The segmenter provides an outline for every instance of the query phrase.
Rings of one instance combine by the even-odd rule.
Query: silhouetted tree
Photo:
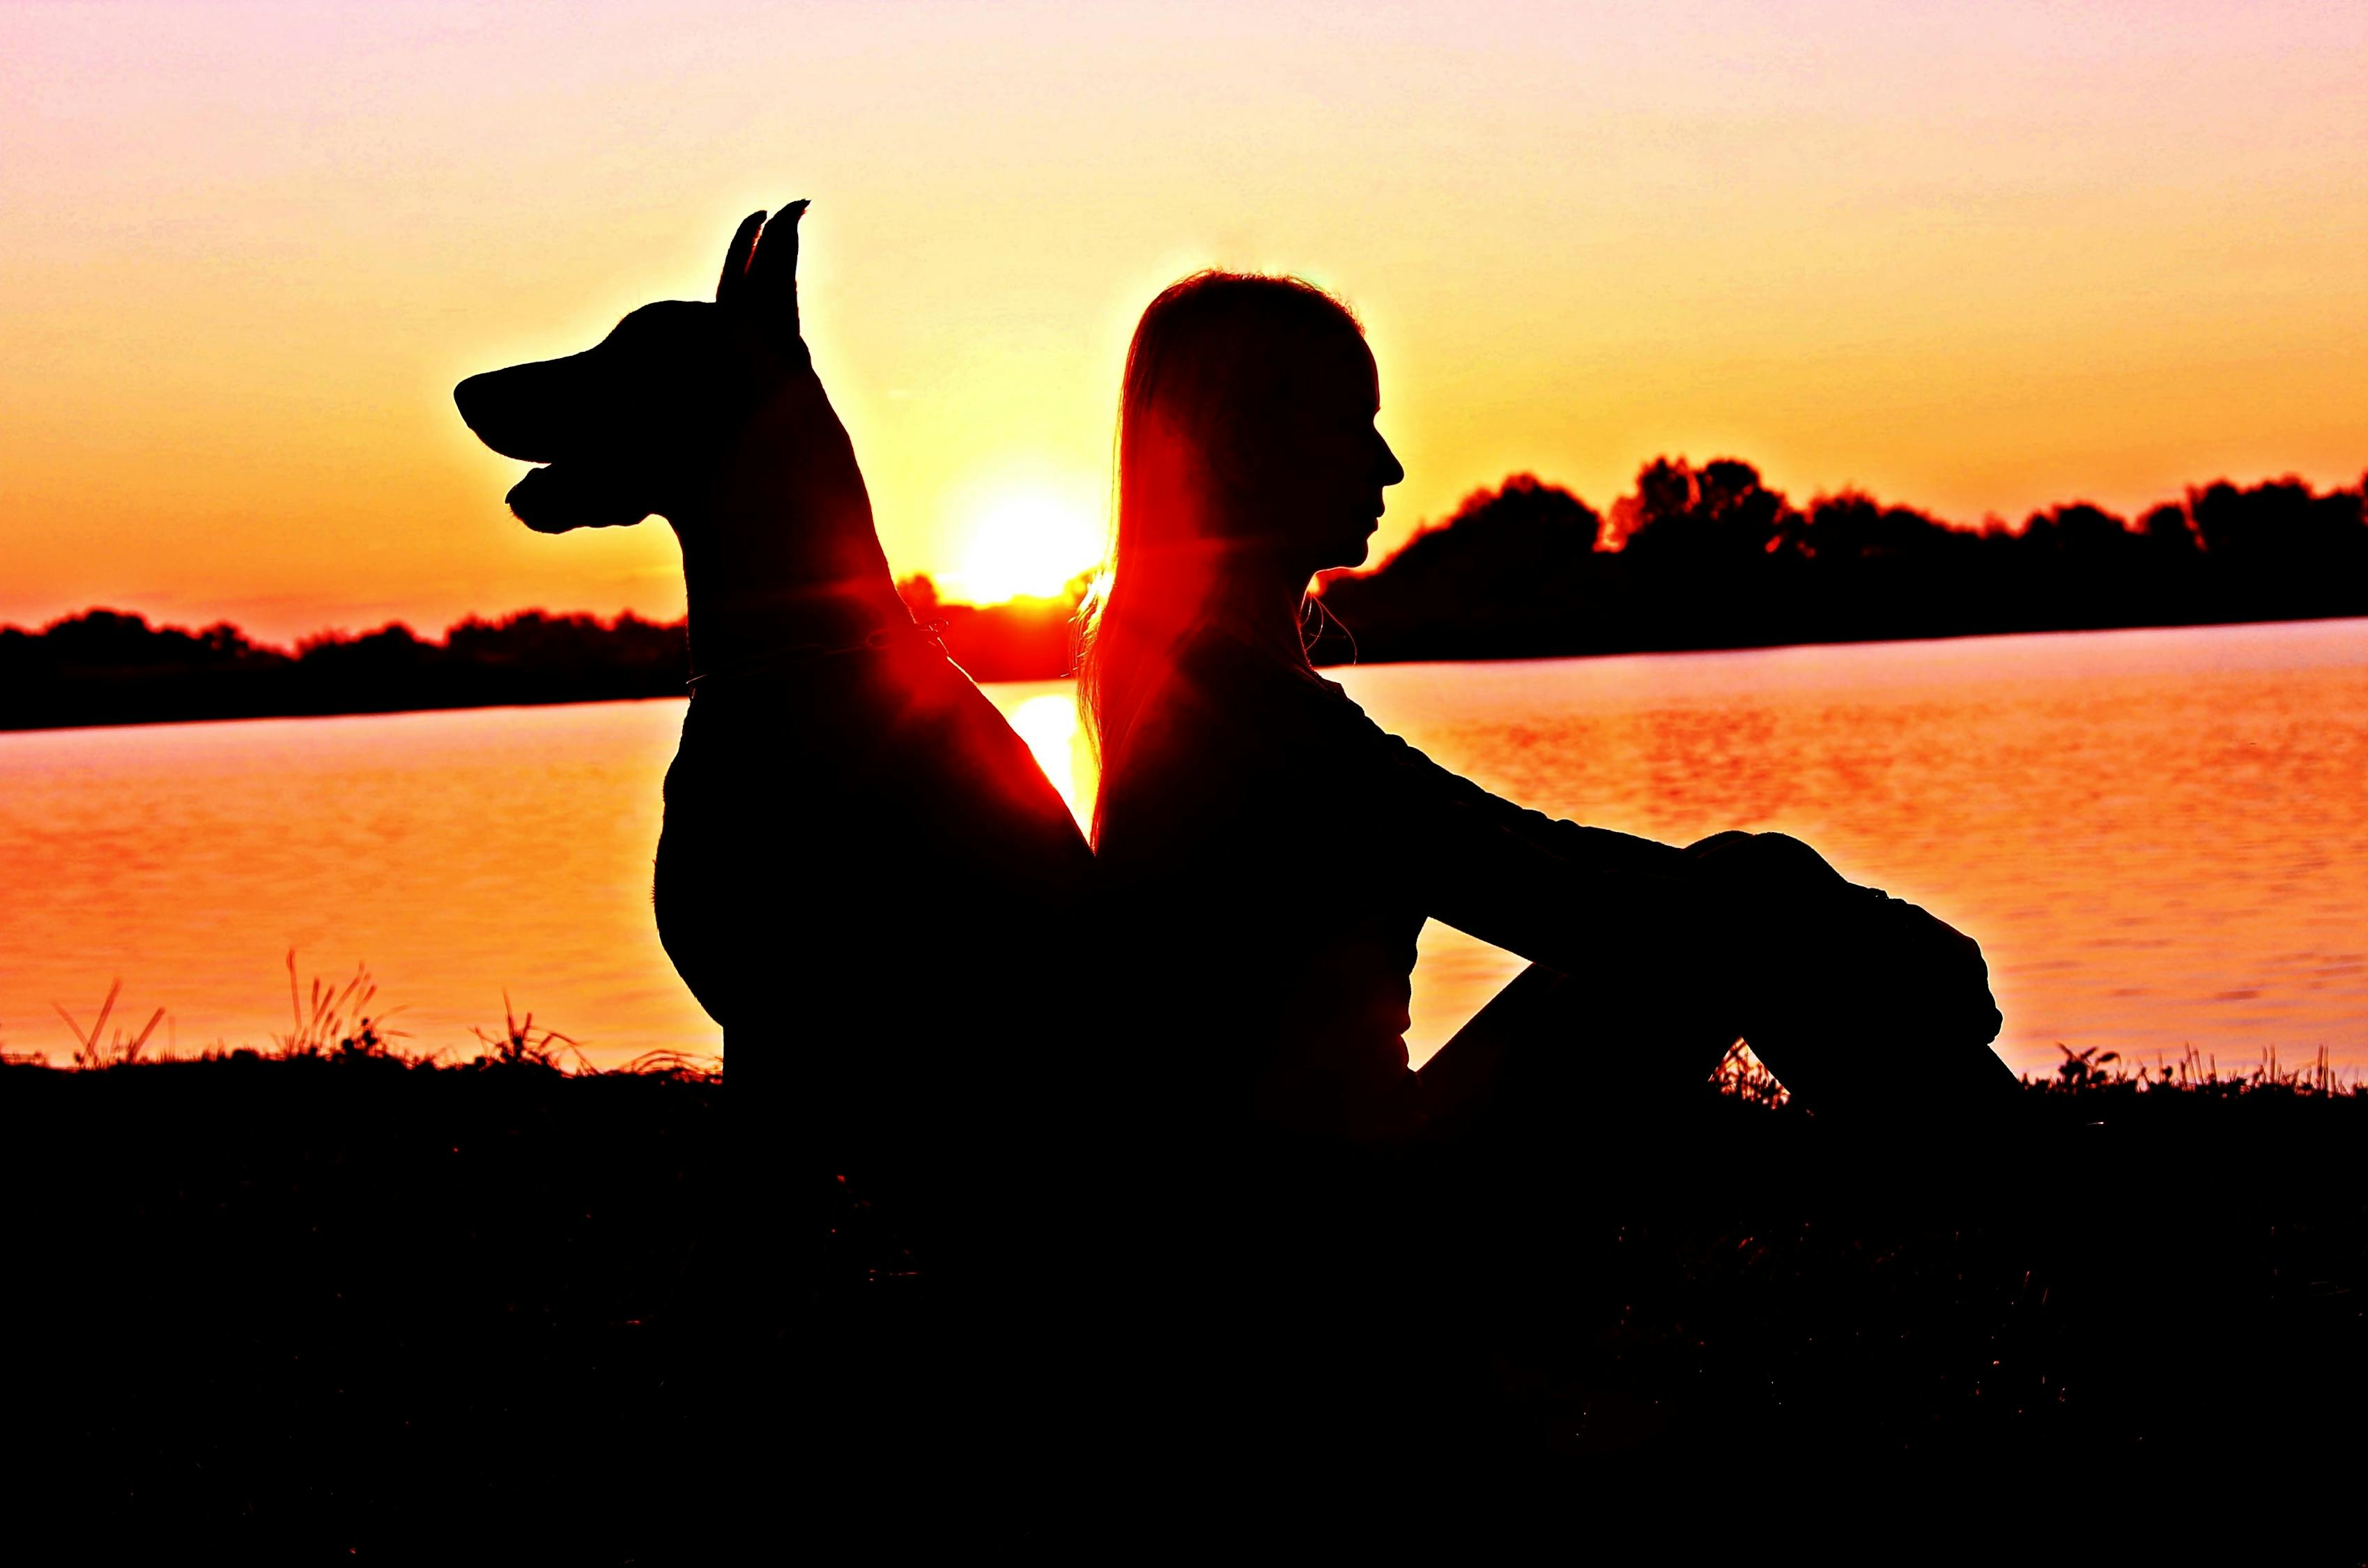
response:
[[[326,632],[302,640],[294,653],[256,645],[234,626],[220,622],[198,631],[151,626],[139,615],[97,609],[53,622],[38,635],[0,628],[0,728],[542,702],[679,694],[687,671],[683,629],[623,614],[609,624],[588,615],[557,616],[529,610],[491,623],[472,617],[449,630],[443,642],[426,641],[399,622],[362,633]]]
[[[447,651],[421,642],[406,624],[393,621],[378,630],[351,637],[326,633],[302,641],[298,649],[300,661],[311,671],[335,672],[348,678],[380,680],[439,662]]]
[[[1885,557],[1924,557],[1935,555],[1958,544],[1971,541],[1975,537],[1952,528],[1912,507],[1884,506],[1862,491],[1850,490],[1813,500],[1804,525],[1793,533],[1799,553],[1812,559],[1828,561]]]
[[[38,640],[41,662],[53,668],[135,670],[231,665],[254,657],[285,658],[276,651],[256,649],[235,627],[221,622],[196,632],[175,627],[153,627],[142,615],[95,608],[49,623]]]
[[[1426,530],[1374,571],[1325,582],[1322,600],[1353,636],[1327,636],[1319,652],[1330,658],[1440,658],[1730,646],[2368,613],[2368,525],[2362,522],[2362,487],[2317,494],[2299,480],[2272,481],[2243,491],[2223,481],[2147,511],[2137,525],[2081,500],[2033,512],[2020,529],[1960,528],[1854,490],[1815,499],[1804,513],[1768,486],[1753,465],[1728,457],[1696,468],[1680,456],[1646,463],[1587,554],[1543,562],[1532,541],[1507,534],[1494,520],[1544,488],[1528,475],[1468,498],[1445,526]]]
[[[2165,502],[2148,510],[2139,520],[2138,529],[2157,551],[2167,551],[2176,554],[2192,554],[2197,547],[2195,533],[2184,506]]]
[[[1634,493],[1613,506],[1619,548],[1639,559],[1672,558],[1699,563],[1733,562],[1776,549],[1792,509],[1782,494],[1766,488],[1755,466],[1733,458],[1716,459],[1696,471],[1683,459],[1659,458],[1639,472]]]
[[[1598,574],[1603,518],[1566,490],[1542,483],[1532,474],[1516,474],[1495,491],[1474,491],[1446,524],[1421,531],[1390,558],[1383,572],[1337,576],[1325,585],[1321,602],[1360,640],[1372,627],[1384,641],[1414,635],[1440,637],[1501,654],[1541,651],[1572,618],[1583,616],[1600,582]]]
[[[2108,553],[2127,542],[2132,536],[2124,520],[2085,501],[2055,506],[2031,516],[2021,535],[2028,545],[2089,558]]]

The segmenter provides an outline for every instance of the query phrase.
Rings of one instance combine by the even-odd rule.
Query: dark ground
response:
[[[1102,1367],[1119,1418],[1064,1444],[1020,1423],[972,1454],[898,1461],[898,1433],[932,1426],[932,1402],[966,1397],[922,1374],[948,1312],[926,1267],[817,1168],[759,1307],[787,1391],[732,1346],[717,1229],[719,1088],[696,1080],[334,1061],[235,1060],[78,1072],[0,1068],[0,1150],[7,1182],[7,1506],[19,1542],[54,1536],[67,1559],[121,1560],[142,1540],[181,1559],[639,1562],[901,1554],[918,1547],[1132,1559],[1181,1544],[1497,1554],[1668,1560],[1775,1554],[1849,1561],[2242,1556],[2254,1561],[2360,1562],[2368,1361],[2368,1096],[2106,1091],[2032,1096],[2042,1125],[2013,1145],[1846,1140],[1802,1114],[1722,1098],[1593,1161],[1576,1198],[1532,1193],[1522,1229],[1474,1249],[1452,1331],[1410,1335],[1393,1376],[1482,1391],[1453,1417],[1410,1399],[1402,1430],[1334,1431],[1254,1408],[1178,1437],[1156,1380]],[[1281,1481],[1203,1472],[1183,1496],[1144,1479],[1181,1448],[1289,1456],[1338,1439],[1360,1455],[1352,1481],[1313,1463]],[[1099,1506],[1120,1474],[1144,1501]],[[748,1475],[725,1457],[752,1444],[768,1457]]]

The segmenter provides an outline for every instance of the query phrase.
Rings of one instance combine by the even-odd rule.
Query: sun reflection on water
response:
[[[1095,767],[1090,747],[1079,721],[1076,700],[1065,682],[1058,689],[1025,698],[1009,710],[1008,718],[1082,827],[1088,822],[1095,784]]]

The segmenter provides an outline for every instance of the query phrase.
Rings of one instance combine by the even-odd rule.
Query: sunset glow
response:
[[[1072,578],[1094,567],[1104,548],[1105,528],[1090,515],[1053,494],[1021,494],[988,505],[962,525],[957,556],[944,574],[943,589],[970,602],[995,603],[1020,597],[1056,597]]]
[[[1167,281],[1209,264],[1292,270],[1341,291],[1365,319],[1383,369],[1385,432],[1405,461],[1375,557],[1507,472],[1531,470],[1605,507],[1655,454],[1743,455],[1795,498],[1855,483],[1969,523],[2081,496],[2128,512],[2210,477],[2353,483],[2368,457],[2368,295],[2356,282],[2368,235],[2368,124],[2357,97],[2368,8],[2323,5],[1757,4],[1712,0],[1636,7],[1273,6],[588,4],[559,11],[432,3],[387,7],[208,3],[9,6],[0,20],[0,198],[12,225],[0,267],[0,522],[8,544],[0,619],[31,623],[100,602],[194,623],[227,616],[273,639],[401,617],[426,627],[527,605],[679,614],[679,562],[663,527],[540,538],[502,509],[516,467],[479,446],[454,417],[449,390],[468,372],[585,347],[639,303],[712,290],[721,244],[742,212],[806,196],[807,335],[862,460],[893,566],[979,593],[1048,589],[1099,554],[1074,518],[989,548],[981,494],[1024,460],[1099,518],[1122,356],[1136,312]]]

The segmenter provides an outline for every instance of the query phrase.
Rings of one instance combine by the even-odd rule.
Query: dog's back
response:
[[[847,1071],[824,1043],[852,1014],[898,1020],[997,1019],[1004,991],[964,994],[956,979],[1009,965],[1057,966],[1088,890],[1092,858],[1066,807],[1004,718],[933,642],[914,638],[882,650],[814,656],[702,687],[686,716],[681,746],[667,777],[655,892],[660,934],[684,979],[730,1033],[780,1032],[805,1071]]]
[[[661,939],[703,1006],[723,1024],[733,1092],[776,1104],[787,1136],[934,1209],[952,1166],[973,1164],[1017,1139],[1038,1147],[1085,1115],[1089,1085],[1067,1042],[1083,1037],[1079,990],[1100,968],[1087,952],[1093,858],[1068,810],[1004,718],[933,642],[910,638],[885,650],[810,656],[700,688],[669,775],[655,892]]]

